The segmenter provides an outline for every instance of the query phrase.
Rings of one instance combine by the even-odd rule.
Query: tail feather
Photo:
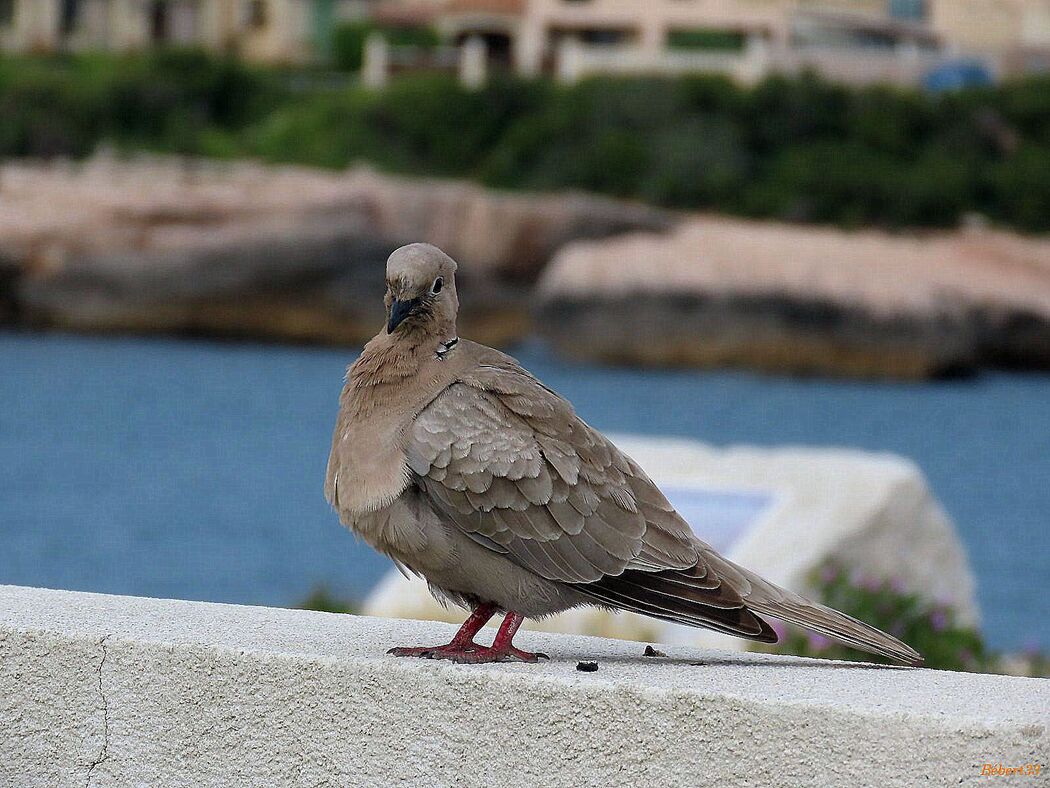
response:
[[[679,623],[706,628],[762,642],[776,642],[777,635],[760,614],[795,624],[854,648],[883,656],[907,665],[922,665],[922,656],[897,638],[854,618],[775,585],[725,559],[705,545],[697,567],[682,570],[668,569],[657,571],[630,569],[618,576],[608,576],[594,583],[579,585],[578,589],[602,604]]]
[[[709,549],[703,552],[702,557],[715,572],[730,582],[751,610],[800,626],[857,649],[880,655],[907,665],[917,666],[923,664],[923,657],[916,651],[895,637],[859,620],[775,585],[731,562]]]
[[[725,633],[766,642],[776,642],[777,636],[768,623],[752,612],[731,588],[685,588],[682,593],[669,593],[663,582],[664,571],[658,574],[629,570],[618,576],[608,576],[599,581],[579,587],[581,591],[603,603],[614,607],[692,626],[709,628]]]
[[[749,601],[749,608],[765,615],[798,625],[854,648],[871,653],[878,654],[905,664],[916,666],[923,664],[923,657],[916,651],[898,639],[878,629],[831,608],[797,597],[802,602],[759,602]]]

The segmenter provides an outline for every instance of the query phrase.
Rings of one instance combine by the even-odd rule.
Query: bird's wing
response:
[[[416,418],[407,437],[408,463],[428,497],[452,522],[478,542],[505,555],[515,563],[547,579],[569,583],[599,603],[754,638],[776,640],[770,627],[749,610],[738,592],[716,572],[706,556],[714,550],[699,540],[641,468],[607,439],[576,416],[570,404],[536,380],[506,355],[494,354],[435,398]]]

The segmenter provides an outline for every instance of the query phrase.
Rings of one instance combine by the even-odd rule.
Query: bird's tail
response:
[[[923,664],[923,656],[898,639],[878,629],[845,614],[798,596],[798,601],[765,602],[759,603],[749,601],[750,609],[787,622],[795,624],[857,649],[870,653],[881,655],[904,664],[916,666]]]
[[[898,639],[876,628],[843,613],[810,600],[798,594],[779,587],[736,565],[711,551],[703,556],[715,567],[717,572],[731,583],[740,594],[750,610],[797,625],[859,650],[883,656],[903,664],[917,666],[923,664],[923,657],[916,651]]]

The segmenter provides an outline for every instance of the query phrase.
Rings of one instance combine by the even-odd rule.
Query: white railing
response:
[[[564,40],[557,51],[556,74],[559,81],[573,83],[584,77],[600,74],[630,75],[643,74],[674,76],[689,74],[723,74],[745,83],[752,83],[764,77],[769,68],[769,55],[765,43],[757,37],[749,40],[746,47],[739,52],[696,51],[667,49],[657,50],[635,46],[607,46],[585,45],[571,39]]]
[[[365,85],[374,89],[380,89],[388,83],[392,74],[405,71],[445,71],[457,74],[461,84],[468,89],[477,89],[483,86],[487,80],[488,56],[486,43],[478,37],[472,37],[457,47],[448,46],[431,49],[401,46],[391,46],[381,34],[373,33],[366,41],[362,74],[362,80]]]
[[[558,79],[566,84],[597,74],[677,76],[687,74],[721,74],[745,84],[752,84],[771,74],[795,74],[811,70],[832,81],[853,84],[880,82],[901,85],[918,85],[927,71],[946,60],[943,54],[906,47],[890,50],[871,50],[822,47],[796,48],[770,45],[758,37],[752,37],[742,51],[733,52],[689,51],[667,49],[653,50],[637,46],[593,46],[567,40],[559,47],[556,70]]]
[[[563,39],[555,54],[554,69],[556,78],[563,83],[572,84],[584,78],[601,74],[675,76],[691,74],[721,74],[744,84],[752,84],[772,74],[794,75],[811,70],[832,81],[860,85],[878,82],[914,87],[934,67],[946,61],[947,54],[908,46],[884,50],[847,49],[832,47],[794,47],[771,44],[760,36],[751,36],[741,51],[655,49],[634,45],[586,45],[574,39]],[[379,34],[373,34],[366,44],[362,82],[373,88],[383,88],[394,73],[410,70],[439,70],[457,74],[462,84],[472,89],[482,86],[487,79],[488,55],[484,41],[474,37],[458,47],[444,47],[426,51],[411,47],[393,47]]]

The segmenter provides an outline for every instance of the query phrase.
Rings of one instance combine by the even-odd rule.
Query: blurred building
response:
[[[437,6],[435,14],[435,24],[442,36],[452,43],[459,45],[472,38],[483,41],[491,62],[504,67],[514,65],[520,58],[520,53],[515,51],[522,37],[523,26],[527,18],[528,0],[450,0]]]
[[[928,0],[925,17],[933,28],[954,47],[970,52],[1005,53],[1012,50],[1050,47],[1050,0],[951,0]]]
[[[946,58],[961,55],[980,57],[995,71],[1006,72],[1050,68],[1050,0],[0,0],[0,48],[11,51],[135,50],[155,45],[183,45],[238,53],[248,58],[273,62],[299,62],[321,59],[327,54],[333,28],[342,20],[370,16],[385,24],[436,27],[450,43],[461,44],[473,38],[484,42],[490,65],[509,67],[526,76],[550,72],[570,81],[594,72],[673,73],[715,71],[749,82],[768,73],[812,69],[845,82],[886,81],[911,84]]]
[[[122,52],[162,45],[201,47],[213,51],[234,52],[250,59],[277,62],[307,61],[326,51],[334,25],[341,19],[366,16],[375,3],[371,0],[0,0],[0,47],[6,51],[37,52],[102,50]]]
[[[411,14],[430,14],[431,22],[454,44],[474,37],[486,43],[492,64],[511,66],[525,76],[549,73],[569,82],[594,73],[723,73],[744,82],[753,82],[772,72],[788,73],[811,69],[844,82],[886,81],[909,84],[917,82],[941,49],[941,40],[925,19],[925,3],[877,0],[685,0],[460,0],[419,2],[388,0],[380,5],[380,15],[393,20]]]
[[[942,35],[954,51],[978,55],[993,59],[1004,73],[1045,72],[1050,71],[1050,0],[934,0],[930,0],[927,17],[931,27]]]
[[[412,8],[417,15],[431,12],[433,23],[453,42],[475,35],[487,44],[496,61],[507,61],[521,74],[554,73],[569,81],[590,73],[627,72],[671,73],[717,71],[748,82],[772,71],[792,73],[809,68],[846,82],[887,81],[911,84],[947,58],[964,54],[985,58],[993,70],[1015,70],[1019,58],[1050,51],[1050,0],[687,0],[454,0],[405,3],[387,0],[382,9]]]

